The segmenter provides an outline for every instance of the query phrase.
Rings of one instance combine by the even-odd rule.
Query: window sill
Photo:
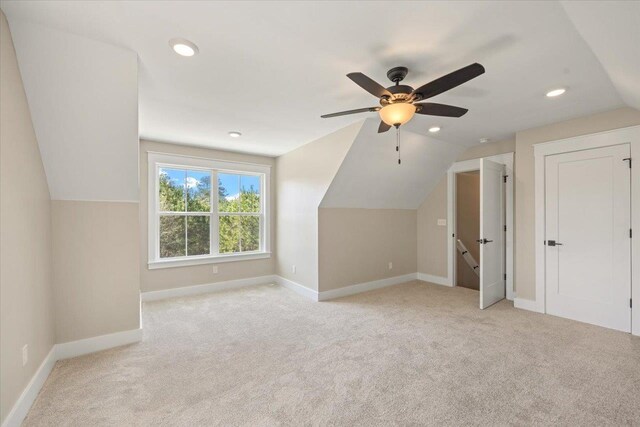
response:
[[[152,270],[165,268],[191,266],[197,265],[222,263],[240,261],[245,261],[270,258],[271,256],[271,252],[253,252],[253,253],[209,256],[194,258],[182,258],[168,259],[148,262],[148,269]]]

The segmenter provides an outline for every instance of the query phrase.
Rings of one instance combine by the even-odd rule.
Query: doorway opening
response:
[[[480,287],[480,245],[478,241],[480,234],[480,174],[478,169],[474,171],[456,173],[456,213],[456,262],[455,285],[479,291]]]
[[[447,213],[449,237],[448,250],[448,270],[447,285],[479,290],[479,306],[482,310],[505,298],[511,300],[515,297],[513,277],[513,152],[489,157],[467,160],[454,163],[448,171],[448,209]]]

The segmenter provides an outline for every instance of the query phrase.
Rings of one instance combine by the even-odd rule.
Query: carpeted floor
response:
[[[279,286],[265,286],[143,304],[144,339],[142,343],[58,362],[24,423],[28,426],[78,425],[151,426],[239,425],[254,426],[287,425],[522,425],[539,424],[590,425],[640,425],[640,339],[630,335],[554,317],[514,309],[509,301],[503,301],[484,311],[477,309],[478,293],[469,289],[443,287],[417,281],[328,302],[315,303]]]

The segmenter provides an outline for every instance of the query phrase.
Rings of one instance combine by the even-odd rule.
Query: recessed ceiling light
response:
[[[441,128],[437,126],[432,126],[434,127],[428,128],[429,132],[434,133],[438,132],[442,129]]]
[[[193,43],[185,39],[177,38],[169,40],[169,44],[176,53],[182,56],[189,57],[193,56],[199,52],[198,47]]]
[[[482,138],[478,141],[481,143],[486,143],[490,141],[490,139],[488,138]]]
[[[559,89],[555,89],[548,92],[546,94],[547,97],[556,97],[561,95],[565,93],[567,89],[563,88],[557,88]]]
[[[228,132],[229,136],[234,137],[232,138],[237,138],[241,136],[242,134],[240,132],[236,131],[232,131]]]

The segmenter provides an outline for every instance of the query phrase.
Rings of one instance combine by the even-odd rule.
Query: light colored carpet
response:
[[[503,301],[484,311],[477,309],[478,292],[460,288],[448,288],[417,281],[329,302],[315,303],[279,286],[265,286],[144,304],[144,341],[138,344],[58,362],[24,423],[28,426],[96,425],[141,426],[245,425],[250,426],[291,425],[511,425],[550,424],[583,425],[640,425],[640,339],[630,335],[558,318],[513,309],[511,302]]]

